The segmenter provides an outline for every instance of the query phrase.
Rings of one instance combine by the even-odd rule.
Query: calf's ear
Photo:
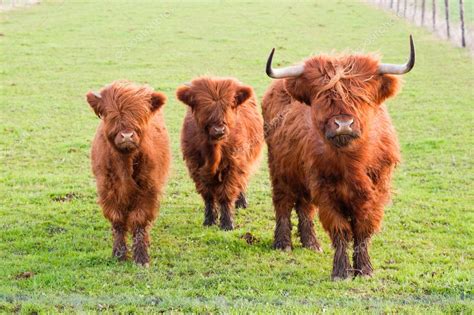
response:
[[[182,86],[177,89],[176,94],[177,97],[180,101],[189,106],[192,108],[194,108],[195,104],[195,100],[194,95],[189,86]]]
[[[396,95],[399,90],[400,86],[400,80],[397,76],[386,74],[384,74],[380,76],[380,84],[378,92],[378,100],[377,100],[379,104],[383,103],[385,100]]]
[[[100,104],[102,97],[100,94],[100,93],[89,91],[86,96],[87,101],[92,109],[93,109],[96,115],[97,115],[100,119],[103,115]]]
[[[166,102],[167,98],[166,95],[160,92],[153,92],[151,96],[151,110],[153,111],[157,110],[163,106]]]
[[[307,105],[311,105],[311,100],[309,88],[307,84],[305,84],[305,82],[303,78],[299,77],[295,78],[290,78],[286,79],[285,84],[285,88],[288,93],[295,99],[298,101]]]
[[[237,90],[234,97],[235,106],[239,106],[240,105],[249,99],[253,94],[253,90],[251,87],[247,86],[239,86],[237,89]]]

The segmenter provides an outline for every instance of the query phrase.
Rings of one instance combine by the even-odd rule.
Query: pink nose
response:
[[[225,126],[220,126],[222,127],[213,127],[213,134],[216,136],[220,136],[224,135],[225,131]]]
[[[351,132],[352,130],[352,128],[351,127],[354,121],[354,119],[350,117],[343,117],[345,118],[340,117],[338,119],[337,117],[334,121],[337,126],[336,133],[338,134],[346,132]]]
[[[122,140],[127,141],[127,140],[131,140],[134,134],[133,130],[132,132],[121,132]]]

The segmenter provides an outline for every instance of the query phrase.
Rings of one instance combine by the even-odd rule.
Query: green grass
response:
[[[0,312],[78,312],[87,311],[130,312],[170,311],[195,312],[278,312],[473,313],[474,218],[473,211],[473,123],[474,85],[473,62],[467,52],[439,41],[431,34],[370,6],[349,1],[289,2],[205,2],[156,3],[67,1],[46,3],[26,9],[2,13],[0,65]],[[408,33],[413,33],[417,48],[417,65],[406,77],[403,92],[388,104],[402,147],[403,161],[395,175],[393,204],[387,208],[383,231],[374,238],[371,254],[376,272],[373,278],[331,283],[332,252],[328,238],[318,222],[316,227],[326,252],[318,254],[303,249],[294,234],[294,252],[287,253],[271,250],[274,221],[267,168],[264,160],[249,189],[250,209],[239,210],[236,218],[237,228],[231,232],[202,227],[203,206],[185,169],[179,150],[179,133],[185,107],[176,101],[173,90],[180,84],[202,74],[234,76],[254,87],[260,99],[271,80],[264,75],[263,67],[270,49],[277,46],[276,65],[284,65],[299,61],[312,53],[363,49],[383,52],[385,62],[402,62],[408,55]],[[164,110],[172,141],[173,157],[172,173],[159,217],[152,231],[151,266],[147,271],[130,263],[121,264],[111,258],[111,238],[109,226],[96,203],[95,185],[89,168],[89,147],[98,122],[85,101],[85,92],[122,78],[149,84],[169,95],[169,101]],[[248,231],[258,239],[250,246],[241,238]],[[34,276],[26,277],[23,272],[32,272]]]

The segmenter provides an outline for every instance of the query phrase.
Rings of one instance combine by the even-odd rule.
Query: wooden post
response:
[[[393,4],[394,0],[391,0],[390,3],[390,9],[394,8],[393,7]]]
[[[407,4],[407,0],[404,0],[404,17],[406,17]]]
[[[416,26],[416,14],[417,4],[417,0],[414,0],[414,6],[413,21]]]
[[[400,2],[400,0],[397,0],[397,9],[396,7],[397,16],[399,14]]]
[[[438,0],[432,0],[432,22],[433,32],[436,28],[436,1]]]
[[[421,16],[421,23],[422,27],[424,25],[425,9],[425,0],[422,0],[422,4],[421,11],[422,9]]]
[[[461,23],[461,41],[462,47],[466,47],[465,37],[465,33],[464,16],[464,2],[463,0],[459,0],[460,19]]]
[[[449,0],[445,0],[445,16],[446,22],[447,38],[450,39],[450,33],[449,16]]]

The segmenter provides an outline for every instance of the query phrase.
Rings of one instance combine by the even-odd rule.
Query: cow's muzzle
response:
[[[330,118],[326,124],[325,129],[325,133],[326,139],[330,141],[334,146],[338,147],[343,147],[349,144],[352,140],[357,139],[360,135],[360,127],[355,118],[350,115],[337,115]]]

